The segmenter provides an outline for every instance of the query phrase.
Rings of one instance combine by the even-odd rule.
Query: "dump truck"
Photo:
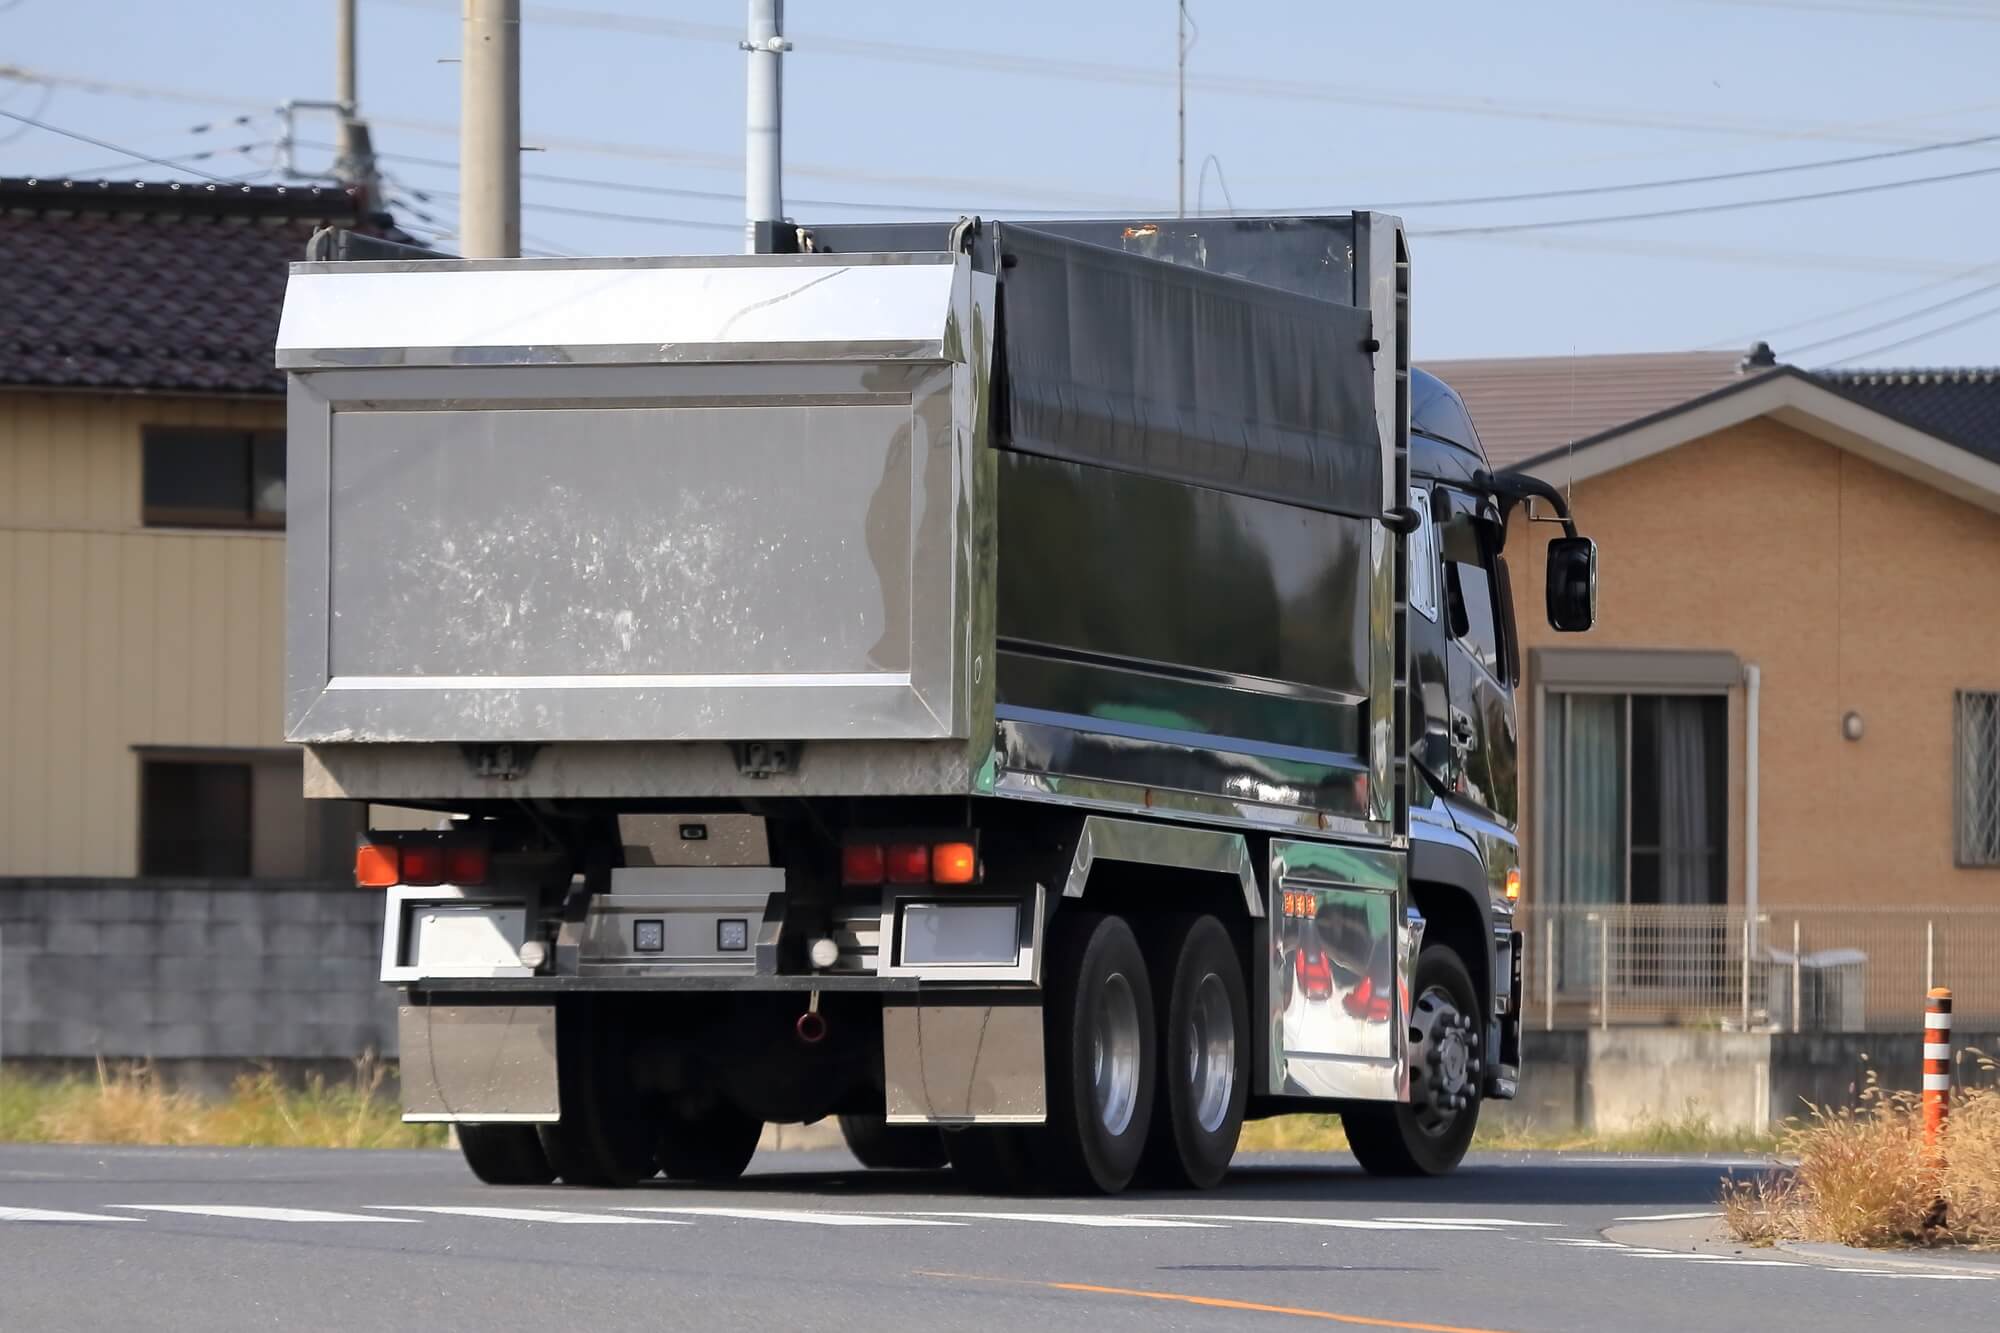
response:
[[[1373,1173],[1443,1174],[1465,1153],[1483,1099],[1514,1096],[1522,1059],[1515,703],[1521,663],[1504,540],[1516,507],[1566,528],[1547,548],[1547,616],[1558,631],[1587,630],[1595,613],[1596,551],[1547,484],[1490,469],[1460,398],[1409,363],[1409,259],[1398,219],[1355,215],[768,227],[750,256],[516,260],[330,259],[292,268],[276,355],[289,380],[287,736],[304,747],[308,796],[368,804],[355,874],[384,897],[381,978],[397,988],[404,1118],[452,1124],[472,1172],[489,1183],[624,1186],[654,1176],[723,1182],[743,1172],[766,1125],[835,1118],[864,1166],[949,1167],[975,1188],[1117,1191],[1134,1182],[1208,1188],[1222,1180],[1246,1118],[1337,1111],[1358,1160]]]

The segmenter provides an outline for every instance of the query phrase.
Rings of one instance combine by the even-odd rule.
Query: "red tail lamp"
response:
[[[446,856],[444,847],[437,844],[412,844],[401,848],[402,883],[414,886],[433,886],[446,883]]]
[[[487,847],[475,845],[448,846],[445,850],[445,881],[455,885],[477,885],[486,882],[490,871],[490,855]]]
[[[886,860],[884,848],[880,844],[860,843],[844,846],[842,861],[842,879],[844,884],[855,886],[879,885],[886,879]]]
[[[929,847],[923,844],[895,844],[888,848],[886,858],[887,878],[890,883],[906,885],[930,883],[931,872]]]

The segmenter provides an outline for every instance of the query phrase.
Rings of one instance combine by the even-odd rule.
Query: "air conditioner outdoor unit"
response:
[[[1843,948],[1804,953],[1796,962],[1797,1020],[1794,1024],[1794,956],[1788,951],[1769,949],[1763,968],[1764,998],[1771,1025],[1779,1031],[1824,1032],[1859,1032],[1865,1028],[1867,954],[1857,949]]]

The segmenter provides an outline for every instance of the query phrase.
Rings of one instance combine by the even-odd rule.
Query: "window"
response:
[[[143,519],[148,526],[198,526],[252,528],[283,528],[285,519],[286,487],[285,437],[282,431],[149,427],[144,433]]]
[[[2000,867],[2000,692],[1960,691],[1956,697],[1957,778],[1956,863],[1964,867]]]
[[[140,873],[145,876],[290,880],[342,880],[351,874],[354,837],[361,827],[362,806],[344,801],[307,801],[302,794],[301,760],[297,753],[217,750],[149,750],[141,753]]]
[[[1418,526],[1409,539],[1408,605],[1434,624],[1438,619],[1436,568],[1429,491],[1421,487],[1411,487],[1409,494],[1409,503],[1419,516]]]
[[[1494,557],[1484,523],[1467,512],[1459,511],[1443,526],[1441,535],[1446,598],[1450,617],[1450,631],[1472,658],[1496,679],[1504,679],[1500,618],[1497,610],[1495,581],[1490,571]]]
[[[1551,693],[1546,718],[1545,821],[1549,887],[1558,905],[1720,905],[1727,901],[1727,704],[1723,695]]]

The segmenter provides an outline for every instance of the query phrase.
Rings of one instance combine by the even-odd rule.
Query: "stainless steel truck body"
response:
[[[1457,396],[1408,364],[1408,262],[1399,222],[1361,214],[1320,218],[829,227],[785,233],[787,253],[708,258],[300,263],[292,274],[277,354],[290,379],[287,732],[306,748],[308,794],[423,812],[432,826],[369,833],[356,872],[385,891],[383,979],[403,987],[402,1072],[408,1118],[455,1122],[473,1170],[495,1182],[732,1176],[767,1123],[837,1117],[867,1164],[951,1164],[979,1183],[1116,1190],[1135,1177],[1207,1185],[1221,1178],[1245,1116],[1337,1108],[1364,1163],[1377,1171],[1447,1171],[1463,1153],[1482,1097],[1513,1096],[1519,1066],[1512,601],[1501,550],[1507,510],[1547,488],[1489,472]],[[1573,528],[1552,547],[1549,616],[1562,629],[1589,625],[1595,553]]]

